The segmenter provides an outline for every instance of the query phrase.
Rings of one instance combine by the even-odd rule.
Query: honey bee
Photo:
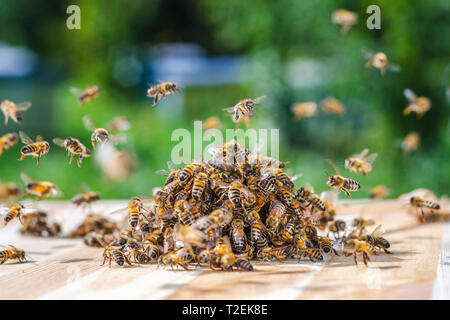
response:
[[[207,244],[206,239],[206,235],[202,232],[190,226],[186,225],[182,225],[178,222],[174,227],[174,239],[177,241],[182,241],[186,249],[192,254],[194,253],[192,246],[194,246],[202,248],[206,248]]]
[[[341,231],[345,233],[346,225],[345,221],[341,220],[335,220],[329,225],[328,230],[328,234],[332,232],[336,240],[337,238],[338,240]]]
[[[75,87],[71,87],[70,90],[73,93],[79,95],[78,99],[80,106],[87,102],[91,102],[98,98],[99,94],[100,94],[100,90],[99,86],[93,85],[95,86],[90,86],[84,90]]]
[[[10,202],[14,201],[20,197],[22,193],[22,191],[19,185],[15,183],[2,183],[0,180],[0,202],[4,201],[6,202]]]
[[[346,112],[345,106],[340,101],[333,97],[329,97],[322,101],[322,109],[326,112],[341,115]]]
[[[120,151],[114,150],[111,156],[106,157],[104,164],[102,168],[108,179],[112,181],[123,181],[129,178],[133,174],[137,167],[137,162],[136,157],[132,154],[128,152],[124,151]]]
[[[0,157],[6,149],[7,150],[8,150],[16,144],[17,144],[18,140],[18,135],[15,133],[8,133],[0,137]]]
[[[401,144],[401,148],[403,149],[405,154],[408,154],[413,151],[417,150],[420,141],[420,137],[418,133],[412,132],[413,133],[409,133],[403,140]]]
[[[21,178],[25,185],[26,192],[25,196],[29,196],[32,195],[36,196],[37,201],[42,199],[53,196],[57,196],[61,194],[61,192],[58,187],[54,184],[50,182],[46,181],[37,182],[32,179],[27,175],[21,172]]]
[[[424,219],[424,213],[423,209],[424,207],[429,208],[432,213],[434,209],[435,210],[439,210],[440,209],[440,205],[437,203],[429,200],[425,200],[424,198],[416,196],[414,196],[410,198],[410,203],[412,207],[416,208],[416,210],[420,208],[422,216],[422,219]]]
[[[316,115],[318,111],[318,107],[316,102],[304,102],[300,103],[296,103],[291,106],[291,110],[294,115],[295,121],[299,121],[303,118],[307,118],[312,117]]]
[[[218,268],[221,270],[228,270],[232,269],[236,262],[236,257],[232,250],[231,244],[228,237],[225,236],[220,239],[218,243],[211,251],[211,259],[210,264],[211,268]]]
[[[94,150],[95,148],[95,142],[100,142],[103,147],[105,143],[109,141],[110,136],[108,130],[107,130],[103,128],[96,128],[96,127],[93,122],[89,115],[87,115],[83,117],[83,122],[85,126],[89,131],[93,131],[92,135],[91,136],[91,142]]]
[[[143,248],[146,254],[150,259],[152,261],[156,261],[161,254],[163,250],[163,248],[159,245],[158,244],[157,240],[159,236],[160,235],[155,235],[151,235],[146,237],[146,238],[143,243]]]
[[[104,265],[107,260],[109,260],[109,267],[111,267],[111,262],[114,260],[119,266],[123,266],[125,262],[130,265],[131,265],[131,263],[127,256],[124,254],[124,250],[122,246],[118,246],[113,244],[111,244],[104,250],[103,254],[103,258],[104,258],[102,265]]]
[[[326,209],[324,202],[315,194],[313,189],[311,186],[307,187],[302,187],[297,191],[296,196],[295,198],[299,201],[303,203],[307,202],[306,203],[306,207],[311,206],[312,206],[313,209],[317,209],[321,211],[325,211]]]
[[[147,97],[154,97],[153,106],[155,106],[161,98],[165,98],[168,95],[177,93],[178,89],[178,85],[176,83],[170,82],[161,82],[163,83],[151,85],[153,84],[148,84],[150,88],[147,91]]]
[[[70,155],[70,158],[69,165],[71,164],[75,155],[79,155],[77,162],[77,166],[81,168],[82,160],[85,157],[90,157],[91,155],[91,151],[82,144],[78,139],[70,137],[69,137],[65,139],[58,138],[54,138],[53,141],[57,146],[63,147],[68,151],[68,155]]]
[[[133,197],[128,203],[127,207],[118,209],[110,213],[115,214],[127,212],[128,216],[128,224],[133,232],[137,227],[141,216],[148,220],[145,213],[150,213],[152,209],[148,209],[144,203],[148,199],[142,199],[137,197]]]
[[[218,129],[222,128],[223,126],[219,118],[214,116],[205,120],[204,124],[203,125],[203,130]]]
[[[107,130],[111,132],[127,131],[130,127],[130,123],[127,118],[123,116],[118,116],[120,117],[115,117],[107,126]]]
[[[210,262],[210,253],[208,249],[202,249],[197,256],[197,261],[199,266],[207,264],[211,263]]]
[[[146,264],[150,262],[151,260],[149,256],[147,256],[147,254],[141,250],[137,248],[134,248],[129,252],[130,260],[131,263],[142,264]]]
[[[386,72],[386,68],[387,69],[391,71],[396,72],[400,71],[400,67],[397,65],[389,62],[386,54],[381,52],[375,53],[365,49],[362,50],[366,57],[369,60],[365,65],[366,68],[372,66],[378,69],[380,69],[381,74],[384,76]]]
[[[281,223],[286,220],[285,219],[286,207],[281,201],[277,200],[275,200],[272,204],[269,210],[269,215],[266,220],[266,225],[269,227],[274,228],[276,229],[279,225]]]
[[[192,198],[196,200],[200,199],[204,191],[208,181],[208,177],[206,173],[202,172],[200,172],[195,175],[192,190]]]
[[[390,244],[385,238],[381,237],[379,232],[380,232],[381,225],[378,225],[370,235],[367,235],[362,238],[362,240],[367,242],[371,247],[371,248],[376,255],[376,253],[375,248],[383,249],[385,253],[391,254],[393,252],[391,252],[387,249],[390,248]]]
[[[11,204],[4,207],[0,208],[0,213],[1,213],[5,214],[4,221],[4,226],[5,226],[14,219],[18,218],[21,223],[23,224],[23,220],[22,219],[23,215],[30,212],[34,212],[36,210],[29,208],[25,208],[24,205],[20,204],[21,203],[17,203],[15,204]]]
[[[230,224],[232,220],[233,216],[233,205],[230,200],[226,200],[223,206],[213,211],[209,214],[198,219],[192,226],[193,228],[201,231],[205,233],[214,228],[219,227],[224,227]]]
[[[285,246],[273,248],[271,247],[266,247],[261,250],[259,256],[260,259],[265,260],[278,260],[279,262],[283,262],[290,257],[293,253],[295,249],[293,245],[289,245]]]
[[[387,197],[390,193],[390,190],[384,185],[376,185],[372,190],[370,194],[370,199],[383,199]]]
[[[358,231],[359,229],[359,235],[361,236],[367,226],[371,226],[375,224],[375,221],[372,219],[365,219],[361,217],[359,218],[357,218],[353,219],[353,227],[355,227]]]
[[[255,245],[258,250],[262,250],[269,246],[268,245],[268,239],[266,235],[266,229],[262,222],[258,219],[253,219],[253,220],[250,226],[250,239],[252,244]]]
[[[373,253],[371,249],[368,247],[366,242],[364,241],[359,240],[355,239],[350,239],[352,240],[348,240],[345,242],[344,251],[344,255],[347,256],[353,255],[354,257],[355,264],[357,265],[357,255],[358,253],[362,255],[364,264],[367,268],[367,261],[371,261],[370,260],[369,254]]]
[[[241,269],[247,271],[253,271],[254,269],[254,267],[253,267],[248,259],[243,257],[237,257],[236,260],[235,264],[238,269]]]
[[[360,189],[360,184],[354,180],[352,179],[345,178],[340,175],[339,171],[335,165],[330,161],[329,160],[330,165],[335,169],[336,175],[330,175],[328,176],[327,185],[328,185],[332,188],[345,192],[346,195],[350,198],[351,196],[349,192],[350,191],[356,191]]]
[[[236,128],[240,127],[239,126],[240,122],[245,122],[247,127],[249,127],[250,121],[254,115],[254,107],[262,100],[266,98],[265,96],[261,96],[254,99],[244,99],[240,101],[235,105],[231,107],[223,109],[225,112],[233,113],[232,117],[232,121],[236,124]]]
[[[175,251],[166,253],[160,257],[158,261],[159,265],[170,265],[172,269],[174,265],[183,267],[186,270],[190,270],[188,267],[190,262],[194,259],[194,257],[189,251],[184,248],[181,248]]]
[[[327,237],[319,237],[319,249],[325,253],[330,254],[332,253],[336,255],[339,255],[335,249],[334,250],[333,244],[329,238]]]
[[[97,232],[94,231],[90,233],[83,239],[83,241],[87,246],[96,247],[105,247],[109,245],[109,244],[113,242],[114,238],[112,234],[103,234],[105,233]]]
[[[296,255],[299,259],[303,257],[305,258],[309,258],[312,262],[314,262],[318,260],[322,261],[323,260],[323,256],[320,251],[319,249],[313,248],[301,248],[303,249],[298,249]]]
[[[0,105],[0,109],[4,115],[5,119],[5,125],[6,127],[8,123],[8,119],[10,118],[15,122],[19,124],[21,124],[23,119],[22,115],[22,111],[25,111],[31,107],[31,103],[29,102],[24,102],[17,104],[13,102],[8,100],[4,100]]]
[[[231,239],[232,247],[236,253],[243,253],[246,249],[246,237],[244,231],[244,224],[242,220],[243,219],[236,218],[231,222],[230,235]]]
[[[346,34],[350,29],[357,21],[358,15],[354,12],[353,12],[343,9],[337,9],[339,10],[335,10],[332,14],[332,21],[333,23],[341,25],[341,32],[342,34]]]
[[[31,156],[34,158],[37,157],[37,166],[39,163],[40,158],[48,153],[50,149],[50,144],[46,141],[39,135],[36,138],[36,143],[23,132],[19,130],[19,135],[22,142],[25,146],[21,148],[21,152],[22,156],[19,160],[21,161],[26,158],[24,157]]]
[[[12,245],[9,245],[9,249],[0,251],[0,264],[3,264],[5,261],[10,260],[16,259],[21,263],[27,260],[26,259],[25,251],[17,248]]]
[[[408,115],[412,112],[416,113],[418,118],[421,118],[431,107],[431,100],[426,97],[422,97],[424,96],[417,97],[413,91],[409,89],[405,89],[404,94],[409,103],[407,107],[403,110],[403,115]]]
[[[190,202],[186,200],[179,200],[175,203],[174,208],[174,216],[184,225],[192,225],[196,220],[200,218],[201,214],[197,205],[195,205],[195,202]]]
[[[372,169],[372,165],[378,155],[376,153],[368,155],[369,149],[365,148],[361,153],[354,155],[353,155],[345,160],[345,166],[350,172],[354,172],[358,174],[360,172],[362,172],[365,177],[368,177],[368,173],[373,170]]]
[[[90,191],[85,191],[80,193],[71,199],[71,202],[77,206],[84,205],[82,206],[90,205],[90,204],[100,200],[100,194],[96,192]]]

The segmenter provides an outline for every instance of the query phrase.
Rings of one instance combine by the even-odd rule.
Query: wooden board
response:
[[[440,223],[420,224],[415,216],[409,212],[403,201],[352,201],[339,204],[338,211],[348,221],[357,216],[374,219],[386,229],[385,237],[392,243],[393,255],[381,254],[372,256],[368,269],[360,262],[356,267],[352,257],[328,257],[320,263],[290,261],[286,263],[256,263],[254,272],[216,272],[209,269],[192,267],[193,271],[175,270],[165,270],[154,265],[136,265],[124,267],[115,266],[111,268],[101,265],[102,249],[87,247],[78,239],[24,237],[20,235],[17,221],[0,230],[0,245],[12,244],[25,250],[34,260],[27,263],[7,262],[0,266],[0,299],[450,299],[450,223]],[[39,207],[48,212],[50,217],[62,223],[64,231],[68,232],[84,218],[85,214],[66,202],[40,202]],[[108,212],[123,205],[125,201],[104,201],[93,206],[95,212]]]

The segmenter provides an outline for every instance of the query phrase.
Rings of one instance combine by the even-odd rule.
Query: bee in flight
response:
[[[38,182],[34,180],[24,173],[21,173],[21,177],[25,185],[26,191],[25,196],[35,195],[37,200],[40,200],[47,197],[56,196],[61,194],[61,192],[57,186],[51,182],[45,181]]]
[[[95,149],[95,142],[100,142],[103,147],[105,143],[108,142],[110,136],[108,130],[107,130],[103,128],[97,128],[89,115],[85,115],[82,120],[85,126],[89,131],[93,131],[92,135],[91,136],[91,142],[94,149]]]
[[[113,132],[124,131],[129,129],[129,123],[125,118],[121,117],[115,119],[108,125],[108,129],[102,128],[97,128],[92,119],[89,115],[85,115],[82,119],[86,129],[93,132],[91,136],[91,142],[94,150],[95,148],[95,143],[101,143],[103,147],[109,140],[115,144],[126,141],[125,135],[113,134]]]
[[[37,210],[30,208],[25,208],[25,206],[19,203],[14,203],[16,204],[11,204],[0,208],[0,213],[5,215],[3,221],[4,219],[4,226],[8,226],[6,225],[17,217],[22,224],[23,224],[23,220],[22,219],[23,215],[29,213],[34,212]]]
[[[233,113],[232,117],[232,121],[237,124],[236,125],[238,129],[240,122],[245,122],[246,126],[249,127],[250,121],[254,115],[254,107],[262,100],[266,98],[265,96],[261,96],[254,99],[244,99],[240,101],[234,106],[223,109],[225,112]]]
[[[341,25],[341,30],[342,34],[346,34],[350,29],[357,21],[358,15],[354,12],[343,9],[337,9],[339,10],[335,10],[332,14],[332,21],[333,23]]]
[[[409,89],[405,89],[404,94],[409,103],[407,107],[403,110],[403,115],[408,115],[412,112],[416,113],[418,118],[421,118],[431,107],[431,102],[428,98],[423,96],[417,97],[413,91]]]
[[[370,199],[383,199],[387,197],[390,193],[390,190],[384,185],[376,185],[372,190],[370,194]]]
[[[358,174],[360,172],[362,172],[365,177],[368,177],[368,173],[373,170],[372,169],[372,164],[375,160],[377,158],[377,154],[376,153],[369,155],[368,156],[369,149],[365,148],[361,153],[354,155],[353,155],[345,160],[345,166],[350,172],[354,172]]]
[[[5,261],[10,260],[16,259],[21,263],[25,261],[26,261],[26,256],[25,251],[17,248],[11,245],[9,245],[9,249],[0,251],[0,264],[3,264]]]
[[[360,189],[360,184],[354,180],[352,179],[345,178],[340,175],[339,171],[335,165],[329,160],[328,161],[330,164],[334,169],[336,173],[336,175],[330,175],[328,176],[327,185],[328,185],[333,188],[346,193],[346,195],[350,198],[351,196],[349,192],[350,191],[356,191]]]
[[[177,93],[178,89],[178,85],[176,83],[170,82],[161,82],[163,83],[155,84],[150,84],[149,82],[149,88],[147,91],[147,97],[154,97],[153,105],[151,106],[155,106],[161,98],[165,98],[168,95]]]
[[[401,148],[403,149],[404,153],[404,154],[408,154],[412,152],[413,151],[417,150],[418,147],[420,142],[420,138],[419,134],[415,132],[411,132],[405,137],[401,143]]]
[[[342,102],[333,97],[328,97],[322,101],[322,109],[326,112],[341,115],[346,111],[345,107]]]
[[[4,115],[5,119],[5,125],[6,127],[8,123],[8,119],[10,118],[15,122],[19,124],[23,123],[22,122],[22,111],[25,111],[31,107],[31,102],[24,102],[17,104],[13,102],[8,100],[4,100],[0,105],[0,109]]]
[[[107,126],[107,130],[111,132],[126,131],[129,129],[130,129],[130,123],[127,118],[123,116],[118,116],[120,117],[115,117]]]
[[[5,201],[14,201],[20,197],[22,193],[22,191],[19,185],[15,183],[4,183],[0,181],[0,202]]]
[[[296,103],[291,106],[291,110],[294,115],[295,121],[299,121],[302,118],[307,118],[312,117],[316,115],[318,111],[318,107],[316,102],[304,102],[300,103]]]
[[[79,140],[71,137],[69,137],[65,139],[58,138],[54,138],[53,141],[57,146],[63,147],[68,151],[68,155],[72,155],[69,162],[69,166],[71,164],[75,155],[79,155],[77,162],[79,168],[80,167],[81,168],[82,159],[85,157],[90,157],[91,155],[91,151],[84,146]]]
[[[378,69],[380,69],[381,74],[384,76],[386,72],[386,69],[390,71],[396,72],[400,71],[400,67],[397,65],[389,62],[386,54],[381,52],[375,53],[372,52],[366,49],[362,49],[363,52],[368,60],[366,64],[365,63],[366,68],[372,66]]]
[[[435,210],[439,210],[440,209],[440,205],[434,201],[426,200],[424,198],[416,196],[414,196],[410,198],[410,205],[417,209],[416,210],[420,208],[422,216],[422,219],[424,219],[424,213],[423,208],[429,208],[432,213],[434,209]]]
[[[98,98],[98,97],[100,93],[100,89],[98,86],[94,85],[95,86],[90,86],[84,90],[75,87],[71,87],[70,90],[73,93],[79,95],[78,100],[81,107],[84,103],[91,101],[89,102],[91,102]]]
[[[223,127],[223,125],[218,117],[214,117],[214,116],[205,120],[205,121],[203,124],[203,130],[215,129],[219,129]]]
[[[31,156],[34,158],[37,157],[37,166],[39,163],[40,158],[48,153],[50,149],[49,143],[43,139],[40,135],[37,136],[35,142],[27,135],[23,131],[19,131],[19,135],[22,142],[25,146],[21,148],[21,152],[22,156],[19,160],[21,161],[26,158],[24,157]]]
[[[6,149],[7,150],[8,150],[18,142],[18,135],[15,133],[8,133],[0,137],[0,157]]]
[[[92,204],[93,203],[100,200],[100,194],[96,192],[88,190],[86,187],[79,191],[81,192],[71,199],[71,202],[77,206],[81,206],[85,207]]]

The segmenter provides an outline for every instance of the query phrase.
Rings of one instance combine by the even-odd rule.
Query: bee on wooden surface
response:
[[[196,258],[197,258],[197,262],[199,266],[209,264],[210,262],[210,253],[208,249],[202,249],[198,254]]]
[[[270,247],[266,247],[261,250],[260,249],[259,258],[262,260],[276,260],[280,262],[284,262],[286,259],[290,258],[294,251],[295,247],[291,245],[287,245],[287,246],[278,247],[274,248]]]
[[[121,208],[110,213],[113,214],[123,213],[127,212],[128,216],[128,224],[133,232],[137,227],[141,216],[148,220],[146,213],[150,213],[152,209],[147,208],[145,202],[147,202],[147,199],[142,199],[137,197],[133,197],[128,203],[127,207]]]
[[[431,102],[429,98],[423,96],[417,97],[413,91],[409,89],[405,89],[404,94],[409,103],[407,107],[403,110],[403,115],[408,115],[412,112],[416,113],[418,118],[421,118],[431,107]]]
[[[7,261],[8,260],[13,260],[17,259],[20,263],[26,261],[26,255],[24,250],[20,249],[17,248],[12,245],[9,245],[9,249],[4,250],[0,251],[0,265]]]
[[[242,257],[237,257],[236,260],[235,264],[237,268],[242,270],[249,271],[253,271],[254,269],[254,268],[250,262],[249,259]]]
[[[25,185],[26,192],[25,196],[28,196],[32,195],[36,196],[37,201],[48,197],[57,196],[61,194],[61,192],[57,186],[53,183],[46,181],[35,181],[27,175],[25,173],[21,173],[21,178]]]
[[[390,193],[390,190],[384,185],[376,185],[371,191],[370,195],[370,199],[383,199],[387,197]]]
[[[297,251],[296,255],[299,259],[302,258],[309,258],[311,262],[321,261],[323,260],[323,256],[318,248],[304,248]]]
[[[352,240],[347,240],[344,245],[344,255],[347,256],[353,255],[354,257],[355,264],[357,265],[357,255],[360,254],[362,255],[364,264],[367,268],[367,262],[371,260],[370,259],[369,254],[370,256],[373,252],[368,246],[367,242],[355,239],[350,239]]]
[[[244,99],[240,101],[235,105],[231,107],[223,109],[225,112],[233,113],[232,120],[235,124],[238,129],[240,122],[245,122],[246,126],[249,127],[250,121],[254,115],[254,107],[262,100],[266,98],[265,96],[261,96],[254,99]]]
[[[65,139],[58,138],[54,138],[53,141],[57,146],[63,147],[68,151],[68,155],[70,155],[70,158],[69,165],[71,164],[75,155],[79,155],[77,162],[79,168],[80,167],[81,169],[82,160],[83,158],[92,156],[91,155],[91,151],[81,143],[78,139],[70,137],[69,137]]]
[[[0,157],[6,149],[7,150],[8,150],[16,144],[17,144],[19,139],[17,134],[15,133],[8,133],[0,137]]]
[[[361,153],[354,155],[353,155],[345,160],[345,166],[350,172],[354,172],[358,174],[360,172],[362,172],[365,177],[368,177],[368,173],[372,171],[372,165],[378,155],[375,153],[368,155],[369,149],[365,148]]]
[[[408,154],[412,152],[413,151],[417,150],[418,147],[420,142],[420,137],[418,133],[413,132],[411,133],[410,133],[405,137],[401,143],[401,147],[404,151],[405,154]]]
[[[330,161],[329,160],[330,165],[335,169],[336,175],[329,175],[327,181],[327,185],[328,185],[332,188],[342,191],[350,198],[351,196],[349,192],[350,191],[356,191],[360,189],[360,184],[354,180],[352,179],[345,178],[340,175],[339,171],[335,165]]]
[[[161,98],[165,98],[168,95],[177,93],[178,89],[178,85],[176,83],[170,82],[161,82],[163,83],[155,84],[147,84],[149,85],[149,89],[147,91],[147,97],[154,97],[153,106],[155,106]]]
[[[163,252],[163,248],[158,244],[158,241],[159,235],[155,235],[151,235],[146,237],[144,241],[142,246],[146,254],[150,259],[152,261],[156,261],[162,253]]]
[[[328,234],[331,233],[333,233],[335,239],[338,239],[340,235],[340,232],[344,232],[345,234],[346,225],[345,221],[341,220],[335,220],[331,222],[328,227]]]
[[[115,237],[111,234],[105,234],[101,232],[96,232],[94,231],[90,233],[83,239],[84,244],[88,246],[95,247],[106,247],[111,243],[113,242],[114,238]]]
[[[205,120],[205,121],[203,124],[203,130],[215,129],[219,129],[223,127],[223,125],[218,117],[214,117],[214,116]]]
[[[414,196],[410,198],[410,203],[412,207],[416,208],[416,212],[420,207],[420,210],[422,215],[422,219],[424,219],[424,213],[423,208],[429,208],[432,213],[434,209],[435,210],[439,210],[441,206],[437,203],[433,201],[427,200],[421,197],[415,196]]]
[[[131,265],[131,263],[127,256],[124,253],[124,249],[122,246],[118,246],[113,244],[111,244],[104,250],[103,254],[103,258],[104,258],[102,265],[104,265],[108,259],[109,263],[109,267],[112,267],[111,266],[112,260],[120,266],[123,266],[125,262],[130,265]]]
[[[91,102],[98,98],[99,94],[100,94],[100,90],[99,86],[93,85],[94,86],[90,86],[84,90],[75,87],[71,87],[70,90],[73,93],[79,95],[78,99],[80,106],[84,105],[84,103],[89,102]]]
[[[217,244],[211,251],[211,259],[210,264],[211,268],[215,269],[226,270],[232,270],[233,266],[235,266],[236,262],[236,257],[232,250],[232,247],[228,237],[226,236],[221,238]]]
[[[322,102],[322,109],[326,112],[334,114],[340,115],[344,114],[346,110],[345,107],[342,102],[333,97],[325,98]]]
[[[366,49],[362,49],[363,52],[368,60],[368,61],[365,65],[366,68],[372,66],[380,70],[381,74],[384,76],[386,72],[386,69],[391,71],[396,72],[400,71],[400,67],[397,65],[389,62],[386,54],[381,52],[375,53],[372,52]]]
[[[375,224],[375,221],[372,219],[365,219],[361,217],[359,218],[355,218],[352,223],[353,227],[359,230],[359,235],[361,235],[364,231],[367,226],[371,226]]]
[[[376,255],[376,248],[382,249],[386,253],[390,254],[393,253],[389,251],[388,248],[390,248],[390,244],[385,238],[381,237],[381,235],[380,231],[381,225],[378,225],[373,231],[370,235],[363,236],[361,240],[365,241],[370,245],[372,250]]]
[[[4,184],[1,180],[0,183],[0,202],[13,202],[18,199],[21,195],[22,194],[22,190],[18,184],[9,182]]]
[[[95,202],[100,200],[100,194],[92,191],[86,190],[87,191],[82,191],[77,195],[71,199],[71,202],[77,206],[81,206],[85,207]]]
[[[343,9],[338,9],[332,12],[332,23],[341,25],[341,32],[342,34],[346,34],[350,29],[357,21],[358,15],[354,12]]]
[[[299,121],[303,118],[307,118],[315,116],[318,112],[318,107],[316,102],[304,102],[300,103],[296,103],[291,106],[291,110],[294,115],[294,117],[295,121]]]
[[[165,266],[169,265],[173,270],[173,266],[180,266],[189,271],[189,264],[194,258],[194,257],[188,250],[184,248],[183,248],[178,249],[178,250],[166,253],[159,258],[158,263],[159,265],[163,265]]]
[[[5,119],[5,125],[6,127],[8,123],[8,119],[10,118],[15,122],[19,124],[21,124],[23,119],[22,112],[25,111],[31,107],[31,102],[24,102],[17,104],[13,102],[8,100],[4,100],[0,105],[0,109],[4,115]]]
[[[21,161],[26,158],[24,157],[31,156],[34,158],[37,157],[37,166],[39,163],[40,158],[48,153],[50,149],[50,144],[46,141],[39,135],[36,137],[36,141],[34,141],[26,135],[23,131],[19,131],[19,135],[22,142],[25,146],[21,148],[21,157],[19,160]]]
[[[0,208],[0,213],[5,215],[3,221],[4,219],[4,226],[8,226],[6,225],[17,217],[22,225],[23,223],[22,217],[27,213],[36,211],[35,209],[29,208],[25,208],[25,206],[19,203],[15,203],[15,204],[6,205],[6,206]]]

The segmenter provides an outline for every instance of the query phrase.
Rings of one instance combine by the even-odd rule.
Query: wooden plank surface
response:
[[[338,208],[339,215],[348,221],[357,216],[374,219],[386,229],[385,237],[391,242],[393,255],[381,254],[372,256],[368,269],[360,261],[356,267],[352,257],[327,257],[320,263],[290,261],[285,263],[257,263],[254,272],[216,272],[209,269],[192,267],[193,271],[165,270],[154,265],[136,265],[124,267],[115,266],[111,268],[100,266],[102,249],[87,247],[78,239],[25,237],[20,235],[17,221],[0,230],[0,245],[12,244],[25,250],[34,259],[27,263],[15,263],[10,261],[0,266],[0,299],[450,299],[450,224],[444,223],[420,224],[403,201],[354,201],[341,203]],[[64,232],[68,232],[84,218],[85,214],[66,202],[41,202],[38,206],[49,213],[50,218],[62,223]],[[123,205],[124,201],[103,201],[94,206],[94,212],[108,212]]]

